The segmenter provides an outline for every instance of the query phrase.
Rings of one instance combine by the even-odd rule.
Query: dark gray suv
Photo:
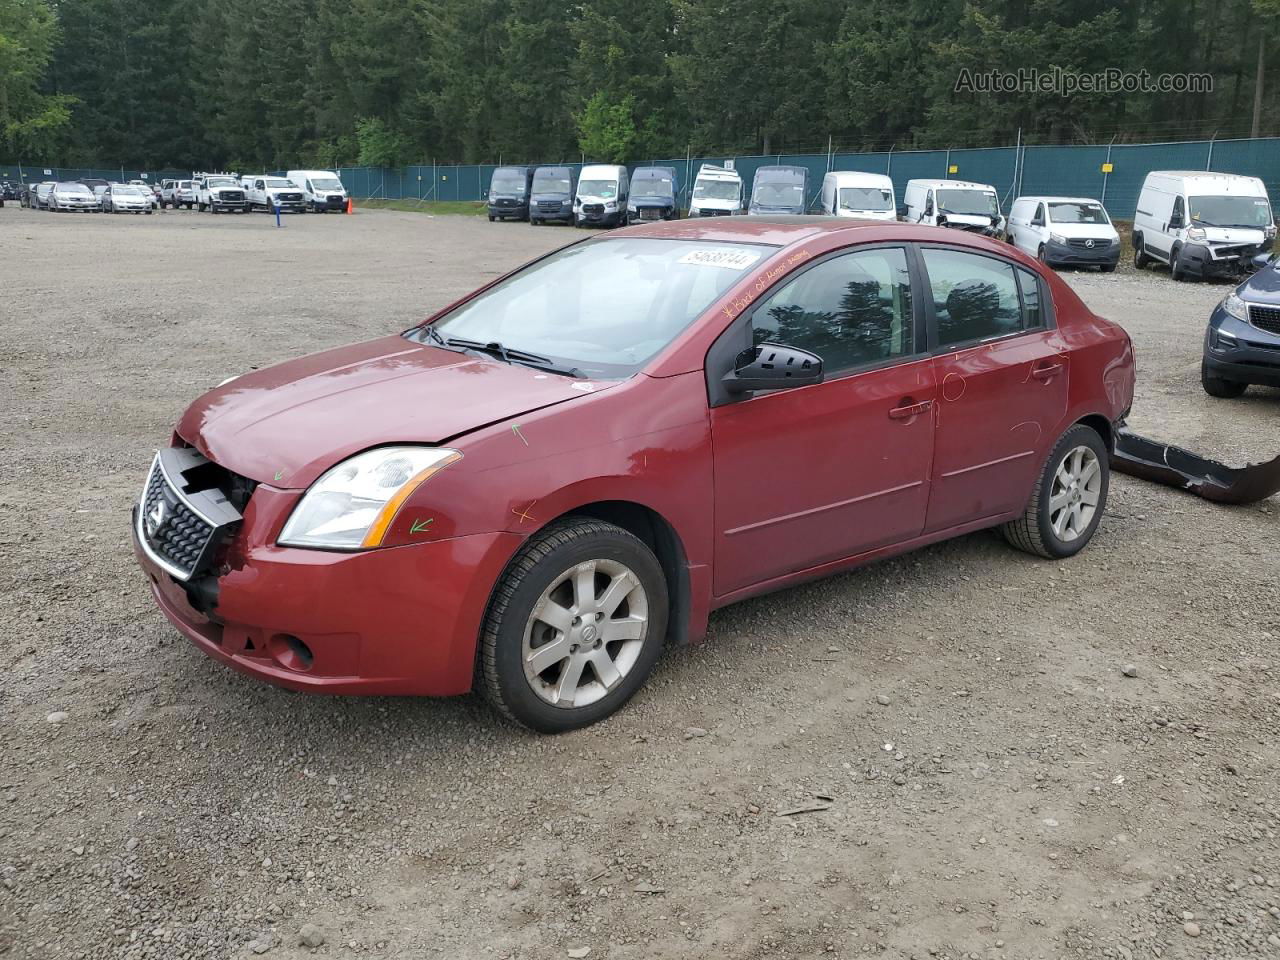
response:
[[[1224,398],[1238,397],[1252,384],[1280,387],[1280,259],[1262,254],[1253,261],[1262,268],[1241,284],[1216,307],[1211,315],[1205,337],[1202,367],[1202,383],[1208,395]]]

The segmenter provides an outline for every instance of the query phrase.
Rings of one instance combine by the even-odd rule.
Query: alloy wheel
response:
[[[541,700],[560,708],[582,707],[598,701],[616,687],[634,666],[644,646],[649,626],[648,596],[638,576],[621,561],[600,559],[581,562],[556,577],[535,603],[525,628],[522,650],[523,673],[532,690]]]
[[[1102,484],[1102,470],[1096,452],[1089,447],[1082,445],[1071,449],[1062,460],[1054,476],[1049,503],[1049,521],[1055,535],[1065,543],[1074,542],[1089,529],[1099,504]]]

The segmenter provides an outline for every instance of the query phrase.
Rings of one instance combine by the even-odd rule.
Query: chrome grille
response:
[[[135,534],[146,553],[177,580],[186,581],[207,568],[226,536],[242,519],[240,510],[233,506],[231,496],[242,505],[251,493],[252,483],[223,470],[191,448],[168,448],[159,452],[153,461],[139,502],[135,510]]]

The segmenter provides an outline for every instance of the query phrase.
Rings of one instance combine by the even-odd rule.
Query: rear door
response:
[[[1035,273],[999,256],[937,245],[922,245],[920,249],[928,292],[929,334],[938,391],[936,431],[926,531],[934,532],[1020,510],[1028,502],[1042,462],[1057,437],[1053,435],[1067,412],[1069,371],[1068,348],[1054,326],[1048,290]]]
[[[930,407],[936,398],[932,362],[924,348],[923,315],[912,293],[912,261],[905,246],[883,246],[836,254],[796,272],[726,331],[707,355],[714,460],[715,530],[714,591],[719,597],[794,572],[916,537],[924,526],[933,435]],[[719,382],[740,350],[767,342],[781,343],[811,351],[824,359],[824,383],[741,398],[724,394]]]

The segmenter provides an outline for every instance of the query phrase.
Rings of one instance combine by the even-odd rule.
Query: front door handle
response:
[[[1048,381],[1062,373],[1065,369],[1064,364],[1058,362],[1047,364],[1034,368],[1031,374],[1033,378],[1043,381]]]
[[[899,406],[889,410],[888,415],[891,419],[903,420],[912,418],[930,410],[932,406],[932,399],[916,403],[908,397],[901,401]]]

